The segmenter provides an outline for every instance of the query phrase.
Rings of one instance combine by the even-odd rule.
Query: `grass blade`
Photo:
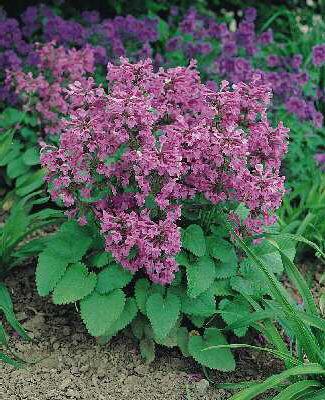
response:
[[[273,398],[273,400],[293,400],[297,398],[297,395],[299,399],[305,392],[314,387],[316,388],[322,386],[320,382],[315,380],[303,380],[292,384],[286,388],[281,391],[278,395]]]
[[[306,375],[325,375],[325,369],[320,365],[316,363],[308,364],[297,366],[272,376],[268,378],[263,382],[253,385],[249,388],[245,389],[231,397],[230,400],[251,400],[268,390],[275,388],[284,381],[290,378],[295,376]]]

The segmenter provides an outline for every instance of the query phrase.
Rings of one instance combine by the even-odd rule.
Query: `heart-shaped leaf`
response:
[[[116,288],[116,290],[106,295],[101,295],[95,291],[90,295],[80,301],[81,316],[90,334],[94,336],[102,336],[119,317],[124,309],[125,301],[125,296],[122,290]]]
[[[207,290],[211,286],[214,281],[216,274],[215,265],[213,259],[207,256],[204,256],[199,258],[196,262],[187,267],[186,270],[188,285],[188,295],[194,298]]]
[[[119,288],[122,288],[128,284],[132,279],[133,275],[128,271],[118,264],[111,264],[106,268],[98,274],[98,279],[96,289],[99,293],[103,294]]]
[[[53,300],[54,304],[66,304],[75,302],[82,299],[88,295],[93,291],[96,284],[97,279],[96,274],[88,272],[87,268],[84,264],[79,262],[68,267],[64,275],[55,288],[53,294]]]
[[[208,367],[213,369],[217,369],[221,371],[233,371],[235,368],[235,361],[232,353],[229,348],[213,348],[213,346],[224,345],[228,344],[226,340],[219,330],[215,328],[206,329],[203,337],[199,336],[190,336],[188,346],[189,352],[194,359],[201,364]]]
[[[168,292],[165,298],[159,293],[155,293],[149,296],[146,305],[147,315],[152,325],[155,334],[160,341],[167,337],[171,330],[175,325],[179,316],[181,306],[179,297],[172,293]]]
[[[206,253],[206,244],[203,230],[200,226],[195,224],[190,224],[182,233],[182,246],[191,252],[195,255],[199,257],[204,256]]]
[[[148,298],[150,291],[149,291],[151,286],[148,280],[143,278],[137,281],[135,285],[134,293],[137,305],[142,314],[146,315],[146,302]]]

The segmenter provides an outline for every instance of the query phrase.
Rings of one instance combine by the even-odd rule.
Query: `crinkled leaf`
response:
[[[36,281],[38,293],[41,296],[45,296],[49,294],[55,287],[62,277],[66,270],[68,262],[57,257],[57,251],[50,248],[46,248],[40,255],[38,259],[38,264],[36,270]]]
[[[227,296],[232,294],[233,293],[230,285],[230,280],[228,279],[218,279],[214,281],[211,287],[211,290],[215,296]]]
[[[191,264],[186,270],[188,286],[188,295],[194,298],[207,290],[212,284],[216,276],[215,265],[213,259],[207,256],[204,256],[199,258],[196,262]]]
[[[69,264],[78,262],[90,247],[92,240],[88,235],[85,230],[74,221],[70,221],[63,224],[58,232],[55,233],[49,240],[47,246],[39,257],[38,264],[36,271],[36,280],[38,292],[41,296],[46,296],[52,291],[62,277],[68,265]]]
[[[182,353],[185,357],[188,357],[189,355],[188,347],[189,335],[188,331],[186,327],[181,327],[178,329],[177,336],[177,344],[180,349]]]
[[[211,236],[207,238],[207,245],[209,254],[214,258],[218,259],[219,260],[224,263],[236,263],[237,261],[237,257],[234,246],[229,242],[221,238],[215,237],[216,236]]]
[[[250,311],[248,304],[241,299],[236,298],[231,301],[227,299],[223,299],[219,304],[219,308],[221,312],[221,315],[224,321],[229,325],[241,319],[246,317],[245,316],[249,317]],[[235,328],[234,332],[239,338],[245,335],[248,329],[248,325],[247,327],[236,329]]]
[[[225,279],[230,277],[236,275],[238,268],[237,262],[226,262],[216,261],[215,263],[216,269],[215,267],[216,273],[216,278],[219,279]]]
[[[29,166],[39,164],[40,160],[39,154],[41,153],[37,147],[30,147],[24,152],[22,158],[24,163]]]
[[[165,298],[159,293],[155,293],[151,294],[147,300],[146,305],[147,315],[152,325],[155,334],[159,340],[163,340],[169,334],[171,330],[175,325],[179,316],[180,312],[181,305],[180,300],[176,295],[168,291]]]
[[[187,314],[192,315],[203,316],[207,317],[213,315],[216,311],[216,304],[214,296],[212,292],[209,289],[208,291],[195,298],[192,298],[184,294],[181,298],[182,311]]]
[[[146,315],[146,305],[147,299],[150,293],[150,290],[149,292],[151,286],[148,280],[144,278],[142,278],[137,281],[135,285],[134,292],[135,297],[137,305],[142,314]]]
[[[182,231],[182,246],[191,252],[195,255],[199,257],[204,256],[206,253],[206,244],[203,230],[200,226],[195,224],[190,224],[186,229]]]
[[[279,273],[283,272],[283,265],[281,255],[277,249],[268,242],[269,241],[264,240],[263,242],[259,244],[252,247],[252,249],[258,257],[260,257],[268,266],[271,271],[275,273]],[[289,253],[291,256],[291,251]]]
[[[138,310],[135,299],[133,298],[127,298],[124,308],[122,312],[118,318],[110,327],[105,333],[105,335],[101,338],[101,342],[106,342],[120,331],[123,329],[132,322],[132,320],[136,317]]]
[[[7,173],[9,177],[9,178],[14,179],[26,173],[30,168],[30,167],[26,165],[23,161],[23,159],[20,155],[20,157],[16,158],[8,163],[7,168]]]
[[[205,330],[204,336],[190,336],[188,346],[189,352],[194,359],[201,364],[210,368],[215,369],[222,371],[233,371],[235,368],[235,360],[231,352],[228,348],[215,349],[211,348],[212,349],[204,350],[213,346],[224,345],[228,344],[226,340],[219,330],[215,328],[209,328]]]
[[[123,311],[125,303],[125,295],[121,289],[117,289],[103,296],[95,291],[85,298],[80,301],[80,308],[81,316],[90,334],[94,336],[103,336],[117,320]]]
[[[112,256],[109,253],[105,252],[100,252],[92,257],[90,261],[93,266],[97,268],[102,268],[109,264],[112,260]]]
[[[97,282],[96,289],[100,294],[108,293],[113,290],[120,288],[122,288],[128,284],[132,280],[133,276],[130,272],[125,269],[120,265],[115,263],[110,265],[98,274],[98,278]]]
[[[53,292],[53,300],[54,304],[66,304],[75,302],[82,299],[88,295],[94,290],[96,284],[97,278],[95,273],[89,273],[87,268],[84,264],[80,262],[69,266],[66,271],[62,278],[58,283],[55,288]]]

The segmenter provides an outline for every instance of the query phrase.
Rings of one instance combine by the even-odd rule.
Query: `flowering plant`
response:
[[[216,310],[215,296],[242,290],[242,281],[233,280],[231,289],[230,278],[237,275],[239,259],[229,236],[221,227],[217,216],[220,205],[226,209],[239,235],[246,237],[263,232],[263,227],[274,222],[273,212],[280,204],[283,193],[283,178],[279,174],[280,163],[286,148],[287,129],[280,124],[274,129],[268,122],[266,110],[271,98],[270,90],[256,76],[250,84],[239,83],[232,86],[223,81],[219,91],[214,91],[202,83],[193,62],[186,68],[160,69],[155,73],[150,59],[133,64],[122,58],[120,66],[108,65],[108,93],[91,79],[69,85],[68,98],[71,118],[64,121],[58,148],[44,146],[40,160],[47,171],[46,178],[52,198],[67,207],[67,217],[79,220],[65,223],[40,256],[37,271],[38,292],[44,296],[53,291],[53,301],[59,304],[80,300],[81,314],[90,333],[96,336],[110,337],[132,321],[146,355],[155,342],[164,344],[175,341],[179,334],[189,345],[189,353],[200,362],[211,367],[227,370],[233,369],[234,363],[230,350],[222,349],[219,357],[210,362],[200,352],[201,342],[188,336],[187,328],[181,325],[185,313],[198,328]],[[215,327],[205,333],[204,340],[221,343],[225,340]],[[265,292],[265,287],[254,288],[256,297]],[[258,247],[262,254],[270,250],[261,243]],[[152,334],[143,334],[143,325],[153,330]],[[249,279],[247,266],[241,279]],[[70,242],[74,235],[78,235],[78,244]],[[237,299],[242,305],[248,313],[250,308]],[[228,302],[221,304],[226,310],[229,306]],[[97,274],[97,268],[105,268]]]

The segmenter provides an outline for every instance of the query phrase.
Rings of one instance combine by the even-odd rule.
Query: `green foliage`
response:
[[[230,224],[224,216],[223,221],[229,232],[236,237],[237,244],[246,254],[251,262],[262,274],[269,289],[269,293],[274,300],[273,305],[269,302],[259,303],[253,303],[257,314],[251,319],[249,315],[234,323],[229,324],[231,329],[238,330],[252,324],[264,334],[272,347],[268,348],[257,348],[253,346],[247,346],[262,351],[271,351],[285,361],[286,369],[285,371],[267,378],[264,382],[252,384],[247,388],[232,396],[230,400],[250,400],[271,389],[279,390],[279,394],[272,399],[292,400],[306,398],[308,393],[308,399],[321,399],[324,389],[322,376],[325,375],[324,338],[325,326],[324,321],[321,317],[305,281],[296,267],[292,260],[292,241],[311,243],[299,235],[271,235],[266,243],[279,251],[285,271],[292,282],[298,290],[303,300],[304,307],[301,312],[295,306],[290,296],[277,279],[272,270],[272,263],[270,269],[263,256],[256,248],[248,246],[235,232]],[[275,320],[279,321],[295,345],[289,350],[286,345],[273,322]],[[230,345],[222,346],[212,346],[211,351],[225,348],[238,348],[242,345]],[[325,260],[325,255],[319,247],[312,243],[311,244]],[[221,309],[226,309],[230,305],[223,300]],[[309,376],[314,376],[314,380]],[[285,382],[285,387],[281,386]],[[295,347],[298,351],[294,351]]]
[[[41,296],[48,295],[56,286],[65,273],[66,269],[69,264],[77,263],[82,257],[90,246],[92,240],[87,234],[85,230],[74,221],[70,221],[63,224],[58,232],[49,239],[47,247],[40,255],[36,272],[36,280],[38,292]]]
[[[210,257],[206,256],[198,257],[198,260],[190,265],[186,270],[187,279],[188,283],[188,295],[194,298],[203,293],[211,286],[214,281],[216,274],[216,270],[214,262]]]
[[[98,278],[96,288],[97,291],[102,294],[107,293],[115,289],[122,288],[128,284],[132,279],[132,274],[117,264],[111,264],[103,270],[98,274]]]
[[[13,189],[16,195],[22,197],[27,195],[40,188],[45,184],[43,180],[45,173],[40,169],[39,160],[39,146],[37,143],[38,135],[35,129],[36,125],[35,118],[27,113],[21,111],[15,108],[7,107],[0,114],[0,128],[5,130],[0,136],[0,167],[7,183],[8,187]]]
[[[164,299],[160,293],[154,293],[150,295],[146,302],[146,312],[149,319],[153,328],[154,333],[160,341],[161,340],[165,339],[175,325],[179,317],[181,308],[180,299],[174,294],[169,291],[168,290]]]
[[[0,228],[0,278],[4,276],[13,268],[24,261],[28,257],[35,256],[43,249],[47,238],[37,237],[33,239],[31,237],[34,231],[41,229],[49,225],[59,223],[62,216],[61,212],[53,209],[47,208],[40,211],[34,211],[34,208],[48,198],[39,197],[40,192],[35,192],[19,200],[13,200],[14,204],[11,207],[9,215],[4,224]]]
[[[117,289],[103,296],[95,291],[85,298],[81,300],[80,305],[81,318],[82,318],[90,334],[94,336],[99,336],[104,335],[114,322],[115,323],[122,313],[125,305],[125,296],[122,290]]]
[[[223,345],[228,344],[226,340],[219,330],[215,328],[209,328],[204,331],[204,336],[190,335],[188,346],[189,352],[193,358],[201,364],[210,368],[217,369],[223,371],[233,371],[235,368],[235,361],[233,356],[230,350],[226,348],[222,349],[209,349],[213,346]]]
[[[297,185],[284,199],[283,204],[279,212],[279,220],[282,231],[288,233],[292,233],[302,235],[306,238],[314,242],[323,250],[325,250],[325,175],[319,173],[313,177],[312,181],[306,181]],[[301,243],[298,248],[298,253],[301,259],[309,249],[305,243]]]
[[[84,298],[92,292],[96,286],[97,278],[94,273],[89,273],[87,268],[83,263],[78,262],[69,266],[66,271],[62,278],[55,287],[53,294],[53,300],[54,304],[64,304],[71,303],[75,302]]]
[[[19,334],[22,339],[30,341],[31,339],[15,317],[13,306],[8,289],[6,287],[3,283],[0,282],[0,314],[3,314],[8,324]],[[2,322],[0,324],[0,360],[1,360],[15,367],[20,367],[26,362],[23,360],[10,349],[6,332]]]
[[[182,233],[182,243],[183,247],[198,257],[203,257],[206,253],[206,244],[204,234],[202,228],[198,225],[192,224],[187,227]]]

